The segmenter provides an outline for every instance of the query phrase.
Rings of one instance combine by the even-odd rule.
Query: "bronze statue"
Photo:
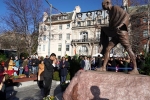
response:
[[[102,32],[101,33],[101,38],[100,45],[103,45],[104,61],[103,66],[99,69],[96,70],[102,71],[106,71],[106,65],[108,61],[110,53],[110,50],[114,47],[119,43],[121,43],[121,44],[125,49],[128,53],[133,63],[133,70],[128,73],[131,74],[139,74],[138,69],[137,71],[136,58],[132,50],[131,46],[129,42],[129,36],[127,26],[128,28],[129,22],[129,17],[128,13],[121,8],[122,7],[116,6],[112,6],[111,1],[112,0],[104,0],[102,4],[103,9],[108,11],[109,17],[109,27],[103,27],[101,28]],[[112,37],[113,38],[109,41],[108,37]]]

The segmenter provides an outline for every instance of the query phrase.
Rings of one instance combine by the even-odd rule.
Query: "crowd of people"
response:
[[[125,57],[111,57],[108,62],[107,65],[107,70],[110,71],[122,72],[125,71],[123,72],[128,72],[128,71],[133,69],[133,66],[132,61],[129,56]],[[101,58],[99,54],[98,57],[90,58],[89,56],[89,58],[86,56],[83,57],[83,56],[79,58],[82,59],[80,63],[81,67],[81,69],[88,70],[96,70],[96,69],[101,67],[102,65],[103,67],[103,63],[104,59],[102,56]],[[144,57],[145,56],[137,55],[136,59],[137,67],[140,68],[142,67],[145,61]]]
[[[14,60],[12,56],[8,61],[7,60],[4,66],[4,70],[8,70],[9,71],[13,70],[15,71],[11,74],[15,76],[23,74],[27,75],[25,76],[29,78],[30,78],[31,75],[36,75],[34,76],[38,78],[38,80],[40,88],[44,88],[44,95],[46,98],[49,94],[50,89],[53,77],[53,72],[58,70],[60,79],[60,84],[64,84],[66,82],[66,78],[68,74],[69,73],[71,77],[70,80],[72,79],[75,74],[78,70],[95,70],[103,65],[104,58],[99,55],[97,56],[99,57],[91,57],[93,58],[86,56],[80,56],[76,59],[73,57],[67,56],[66,58],[65,56],[60,59],[57,59],[55,54],[53,53],[49,56],[51,57],[47,56],[45,58],[36,56],[35,55],[31,57],[25,58],[26,57],[21,57],[21,59],[18,59],[16,56]],[[120,71],[124,71],[126,72],[133,68],[131,59],[128,57],[111,57],[109,61],[108,60],[107,69],[109,71],[116,71],[116,72]],[[137,56],[136,62],[137,61],[138,68],[141,68],[144,63],[144,57],[142,56]],[[73,62],[77,61],[76,64]],[[43,84],[44,82],[44,86]]]

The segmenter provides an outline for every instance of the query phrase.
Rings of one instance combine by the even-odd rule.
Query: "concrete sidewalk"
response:
[[[41,91],[37,84],[37,81],[29,81],[27,82],[22,82],[17,86],[10,87],[6,88],[6,91],[7,95],[6,93],[7,97],[7,100],[41,100],[43,98],[42,95],[42,89]],[[54,81],[53,79],[50,93],[50,95],[57,97],[56,98],[55,100],[62,100],[62,93],[61,88],[58,81]]]

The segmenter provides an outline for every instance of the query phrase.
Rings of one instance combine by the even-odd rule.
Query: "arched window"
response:
[[[79,54],[82,55],[88,55],[88,48],[84,45],[82,45],[79,50]]]

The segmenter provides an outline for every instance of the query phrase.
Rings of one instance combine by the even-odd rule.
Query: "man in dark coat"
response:
[[[100,56],[101,55],[98,55],[97,64],[97,68],[100,68],[102,65],[102,60]]]
[[[43,75],[44,79],[44,97],[50,96],[49,95],[49,94],[51,87],[53,72],[53,67],[55,67],[56,63],[56,54],[53,53],[51,54],[49,59],[45,59],[44,62],[44,64],[45,66]]]
[[[82,69],[83,71],[85,64],[84,57],[83,56],[80,62],[81,71]]]
[[[103,40],[99,42],[104,43],[101,45],[105,45],[102,47],[106,47],[104,58],[104,62],[102,67],[99,69],[98,70],[102,71],[106,71],[106,66],[109,59],[110,54],[110,50],[119,43],[121,43],[121,44],[125,49],[128,53],[130,57],[133,62],[133,70],[128,74],[139,74],[138,70],[137,69],[136,59],[131,47],[130,43],[129,42],[129,36],[127,28],[129,24],[129,16],[126,11],[125,11],[121,8],[118,6],[112,6],[111,1],[112,0],[104,0],[102,4],[103,9],[108,11],[109,13],[109,27],[102,27],[101,29],[102,31],[101,36],[105,36],[103,37],[107,38],[105,39],[102,37],[100,38]],[[109,41],[108,37],[112,37],[113,38]],[[107,43],[109,44],[106,44]]]
[[[60,67],[59,65],[60,69],[60,73],[61,79],[61,84],[65,83],[68,72],[67,68],[69,67],[69,62],[65,60],[65,57],[63,57],[61,62],[60,63]]]

